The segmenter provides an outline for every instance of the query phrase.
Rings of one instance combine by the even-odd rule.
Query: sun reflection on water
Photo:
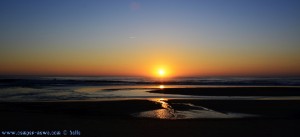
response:
[[[166,87],[163,85],[159,85],[160,90],[161,89],[164,89]]]
[[[152,113],[153,116],[150,116],[150,117],[162,119],[173,119],[173,115],[169,113],[170,112],[166,109],[160,109],[152,111],[153,115]]]
[[[256,117],[259,115],[249,114],[239,113],[225,112],[221,112],[217,111],[201,106],[195,105],[191,103],[171,103],[170,105],[167,98],[151,98],[153,99],[148,99],[151,101],[161,105],[161,107],[162,108],[153,110],[141,112],[133,115],[140,117],[152,118],[165,119],[174,119],[172,120],[180,119],[185,119],[204,118],[237,118],[252,117]],[[177,106],[181,106],[175,110],[172,106],[176,107]],[[179,108],[183,108],[182,107],[186,109],[179,109]]]
[[[161,104],[162,109],[160,109],[153,111],[153,114],[151,114],[155,116],[154,117],[162,119],[165,119],[176,118],[176,115],[174,109],[167,103],[168,99],[164,98],[154,98],[149,100],[160,104]]]
[[[150,100],[153,101],[157,103],[161,104],[162,108],[167,109],[171,107],[166,101],[168,101],[168,99],[164,98],[160,98],[158,99],[154,99]]]

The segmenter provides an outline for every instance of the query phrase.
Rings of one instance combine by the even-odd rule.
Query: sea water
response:
[[[195,99],[195,98],[202,99],[252,99],[263,98],[261,97],[242,97],[234,96],[236,97],[216,96],[201,96],[183,95],[167,94],[151,93],[146,91],[156,90],[164,88],[183,88],[204,87],[249,86],[300,86],[300,78],[291,77],[287,78],[268,78],[262,77],[258,78],[242,77],[207,77],[179,78],[166,79],[165,81],[161,81],[154,78],[134,77],[15,77],[9,76],[11,77],[0,77],[0,101],[60,101],[83,100],[107,100],[130,99],[170,98],[174,98]]]
[[[217,100],[300,100],[300,97],[292,97],[252,96],[209,96],[187,95],[153,93],[147,92],[154,90],[163,90],[167,88],[181,88],[184,90],[185,88],[208,87],[225,87],[248,86],[300,86],[300,78],[257,78],[235,77],[226,77],[218,78],[214,77],[202,78],[179,78],[167,79],[163,81],[149,78],[135,77],[0,77],[0,101],[5,102],[17,102],[62,101],[104,101],[108,100],[112,101],[119,100],[128,100],[137,99],[148,100],[161,105],[161,109],[150,110],[131,114],[135,117],[166,119],[182,119],[205,118],[233,118],[258,117],[258,115],[229,112],[227,113],[221,112],[208,108],[202,106],[198,106],[191,103],[172,104],[168,103],[168,99],[178,99]],[[176,110],[172,108],[177,105],[184,106],[185,110]]]

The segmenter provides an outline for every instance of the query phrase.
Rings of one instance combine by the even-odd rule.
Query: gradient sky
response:
[[[164,68],[169,76],[291,76],[300,75],[300,0],[295,0],[157,0],[0,0],[0,75],[80,75],[153,76],[157,68]]]

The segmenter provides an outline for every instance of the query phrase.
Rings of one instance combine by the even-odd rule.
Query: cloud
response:
[[[136,2],[132,2],[130,5],[130,9],[134,11],[139,10],[141,6],[140,5],[140,4]]]

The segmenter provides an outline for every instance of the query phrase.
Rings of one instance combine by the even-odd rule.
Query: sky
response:
[[[0,75],[71,75],[104,76],[154,76],[158,69],[164,69],[167,77],[179,76],[300,76],[300,1],[296,0],[0,0]]]

